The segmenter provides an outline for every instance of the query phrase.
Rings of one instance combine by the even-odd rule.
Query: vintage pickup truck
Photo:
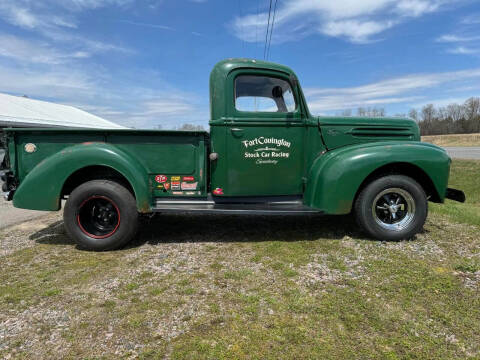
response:
[[[443,149],[420,141],[419,128],[413,120],[400,118],[318,117],[311,115],[295,73],[290,68],[273,63],[244,59],[229,59],[216,64],[210,76],[210,133],[199,131],[192,132],[139,130],[46,129],[7,129],[4,184],[5,197],[18,208],[59,211],[63,200],[67,199],[64,209],[64,221],[67,233],[83,248],[95,250],[108,250],[121,247],[135,236],[139,213],[195,212],[274,215],[301,214],[354,214],[359,224],[368,235],[381,240],[397,240],[409,238],[421,230],[427,217],[428,201],[442,203],[446,197],[458,201],[466,200],[462,191],[447,188],[451,160]]]

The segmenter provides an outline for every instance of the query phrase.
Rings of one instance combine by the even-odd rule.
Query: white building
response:
[[[125,127],[99,117],[79,109],[72,106],[63,105],[21,97],[4,94],[0,93],[0,133],[2,128],[11,127],[70,127],[112,129],[124,129]]]

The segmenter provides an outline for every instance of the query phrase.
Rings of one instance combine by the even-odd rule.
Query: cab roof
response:
[[[271,62],[253,59],[243,58],[231,58],[220,61],[216,64],[212,70],[212,74],[225,76],[233,70],[240,68],[250,68],[265,69],[269,70],[280,71],[289,74],[294,74],[294,71],[290,68],[286,66],[279,64]]]
[[[260,60],[241,58],[231,58],[218,62],[214,67],[210,76],[210,100],[211,120],[216,120],[226,116],[228,110],[230,105],[231,95],[229,92],[231,89],[227,83],[227,78],[232,71],[239,69],[246,69],[267,70],[281,72],[290,77],[291,76],[297,78],[293,70],[286,66],[275,63]]]

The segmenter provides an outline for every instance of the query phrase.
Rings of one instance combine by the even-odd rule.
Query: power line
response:
[[[255,49],[254,56],[255,58],[257,47],[258,49],[258,29],[259,11],[259,0],[257,0],[257,6],[256,20],[255,22],[256,26]]]
[[[269,31],[270,27],[271,10],[272,8],[272,0],[270,0],[269,11],[267,27],[266,35],[265,39],[264,54],[264,59],[266,59],[266,55],[268,40]]]
[[[270,33],[270,37],[267,52],[267,59],[268,61],[270,50],[271,44],[273,31],[274,29],[275,20],[276,16],[277,2],[279,0],[275,0],[274,10],[272,22]]]
[[[243,21],[241,26],[242,38],[242,52],[246,51],[245,50],[245,27],[243,23]],[[238,0],[237,2],[239,14],[240,18],[242,18],[242,13],[241,0]]]

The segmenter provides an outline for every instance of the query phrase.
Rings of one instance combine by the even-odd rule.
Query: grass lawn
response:
[[[431,143],[435,144],[439,146],[448,147],[448,146],[457,147],[480,146],[480,134],[458,134],[444,135],[426,136],[422,136],[422,141]]]
[[[460,223],[470,224],[480,226],[480,161],[472,160],[454,160],[452,164],[451,172],[448,186],[465,191],[467,201],[463,204],[450,200],[446,200],[445,204],[430,204],[430,208],[433,212],[446,215],[453,220]]]
[[[145,221],[135,243],[128,248],[116,252],[93,253],[77,250],[65,235],[59,215],[46,217],[34,232],[19,225],[0,232],[0,239],[5,242],[24,237],[30,238],[30,247],[10,253],[0,258],[0,357],[22,358],[121,359],[125,358],[158,359],[446,359],[480,358],[480,193],[478,178],[480,162],[455,160],[450,185],[466,191],[469,203],[432,206],[425,230],[413,240],[388,243],[365,239],[350,217],[272,217],[194,216],[168,215]]]

